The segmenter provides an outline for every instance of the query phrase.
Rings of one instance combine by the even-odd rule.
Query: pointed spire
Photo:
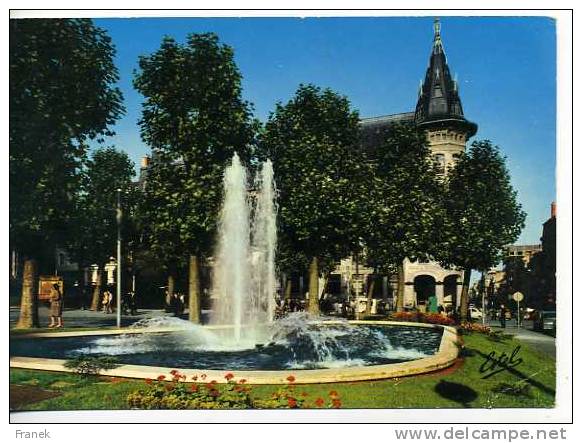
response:
[[[441,37],[441,23],[437,17],[433,24],[434,34],[432,49],[424,81],[418,99],[415,115],[415,122],[422,126],[429,126],[449,124],[462,128],[471,136],[476,132],[476,125],[465,119],[458,90],[457,76],[453,77],[450,72]]]
[[[434,21],[433,27],[434,31],[433,48],[433,53],[437,54],[443,51],[443,49],[441,37],[441,27],[440,20],[437,16]]]

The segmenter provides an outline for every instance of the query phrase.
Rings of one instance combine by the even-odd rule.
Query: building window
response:
[[[444,174],[445,170],[445,155],[440,153],[439,154],[435,154],[434,158],[436,169],[438,174]]]

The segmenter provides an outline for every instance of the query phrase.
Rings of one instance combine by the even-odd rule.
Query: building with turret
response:
[[[424,79],[420,84],[415,111],[361,119],[362,147],[374,153],[374,146],[381,142],[381,138],[392,125],[406,122],[415,124],[426,131],[430,149],[440,174],[446,175],[448,171],[455,163],[460,154],[465,151],[467,141],[477,133],[477,125],[465,118],[457,81],[451,75],[442,40],[440,20],[436,19],[434,23],[434,37],[427,70]],[[457,307],[460,302],[460,292],[463,275],[462,271],[446,269],[435,262],[413,262],[405,260],[404,267],[405,281],[404,306],[411,308],[416,307],[422,310],[431,294],[436,294],[440,305]],[[372,271],[359,267],[358,274],[364,277]],[[347,275],[345,269],[347,264],[343,263],[343,276]],[[388,292],[384,290],[384,298]]]

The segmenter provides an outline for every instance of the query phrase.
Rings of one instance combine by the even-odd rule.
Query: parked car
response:
[[[556,311],[540,311],[537,316],[534,322],[534,330],[541,331],[555,331],[556,327]]]
[[[470,315],[471,319],[475,320],[479,320],[483,318],[483,314],[481,310],[477,308],[473,307],[470,307],[469,310]]]

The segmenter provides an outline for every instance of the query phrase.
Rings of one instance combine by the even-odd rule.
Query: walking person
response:
[[[55,283],[51,289],[50,300],[50,324],[47,326],[50,328],[63,328],[62,311],[62,294],[59,285]]]
[[[137,315],[137,304],[136,295],[134,291],[130,291],[129,295],[130,295],[129,301],[130,311],[130,315],[134,316]]]
[[[107,289],[103,294],[103,302],[102,300],[103,308],[103,313],[104,313],[108,314],[113,313],[112,307],[112,303],[113,297],[112,293]]]

